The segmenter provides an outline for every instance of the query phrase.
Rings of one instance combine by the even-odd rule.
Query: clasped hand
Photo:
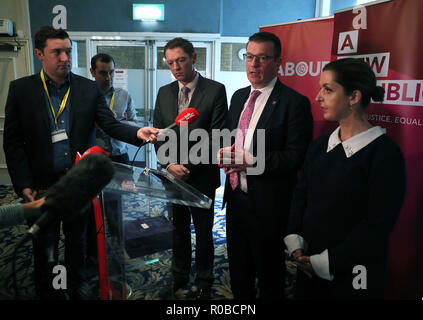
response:
[[[292,254],[293,262],[297,267],[299,269],[303,272],[309,277],[312,278],[315,274],[315,273],[312,266],[310,261],[310,257],[308,256],[303,255],[303,251],[300,249],[296,249]]]
[[[218,158],[218,166],[224,169],[225,174],[230,174],[238,171],[242,171],[249,167],[253,167],[254,162],[253,157],[251,153],[242,148],[235,147],[235,143],[230,147],[221,148],[218,152],[217,158]]]
[[[175,177],[182,180],[186,180],[189,176],[190,172],[188,168],[187,169],[184,165],[178,164],[171,164],[167,169],[167,171],[173,175]]]

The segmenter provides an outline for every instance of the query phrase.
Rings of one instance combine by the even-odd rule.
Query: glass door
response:
[[[168,40],[172,39],[174,35],[169,35],[169,39],[163,40],[154,39],[154,34],[149,39],[141,38],[132,40],[130,35],[126,35],[126,40],[98,39],[102,37],[94,34],[86,35],[72,34],[73,44],[73,61],[72,72],[94,80],[89,71],[91,57],[98,53],[107,53],[115,59],[115,71],[114,86],[126,89],[133,99],[137,113],[138,126],[152,126],[153,120],[153,114],[157,93],[160,87],[176,81],[168,67],[164,57],[164,47]],[[214,78],[213,53],[213,41],[196,41],[187,37],[193,43],[197,56],[196,69],[203,77]],[[153,145],[147,145],[138,152],[135,161],[136,165],[157,169],[157,160]],[[128,144],[128,154],[131,161],[139,148]]]
[[[138,120],[137,124],[141,127],[151,125],[150,120],[150,114],[149,110],[151,109],[149,91],[150,86],[149,81],[150,76],[149,71],[149,58],[150,52],[147,41],[99,40],[92,40],[92,55],[99,53],[106,53],[112,56],[115,62],[115,69],[114,86],[122,88],[128,91],[132,98],[137,112],[137,116]],[[136,155],[138,148],[132,145],[128,145],[128,154],[131,162],[136,154],[135,162],[142,166],[151,167],[152,163],[149,155],[151,152],[151,146],[147,145],[141,149],[139,153]]]

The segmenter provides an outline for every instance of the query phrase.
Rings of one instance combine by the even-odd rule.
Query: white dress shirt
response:
[[[254,133],[254,131],[262,113],[266,104],[275,85],[277,80],[276,76],[266,87],[259,89],[255,89],[251,86],[250,96],[244,105],[243,110],[240,116],[240,120],[251,97],[251,93],[255,90],[261,91],[261,94],[256,98],[255,105],[244,142],[244,150],[250,150],[252,140]],[[247,175],[246,171],[240,171],[240,189],[247,193]]]

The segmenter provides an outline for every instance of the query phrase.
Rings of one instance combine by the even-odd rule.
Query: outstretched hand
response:
[[[140,128],[137,132],[137,137],[142,140],[152,143],[155,143],[157,140],[157,135],[160,131],[161,130],[153,127],[142,127],[144,128]]]

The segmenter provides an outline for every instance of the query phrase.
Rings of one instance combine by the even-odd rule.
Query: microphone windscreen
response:
[[[87,205],[110,181],[114,174],[114,169],[111,160],[102,154],[88,154],[80,160],[60,179],[46,191],[44,195],[46,199],[44,204],[40,210],[54,212],[62,219],[69,219]]]
[[[178,126],[178,127],[191,124],[192,123],[199,117],[199,114],[197,110],[193,108],[188,108],[184,110],[176,117],[175,121]]]

